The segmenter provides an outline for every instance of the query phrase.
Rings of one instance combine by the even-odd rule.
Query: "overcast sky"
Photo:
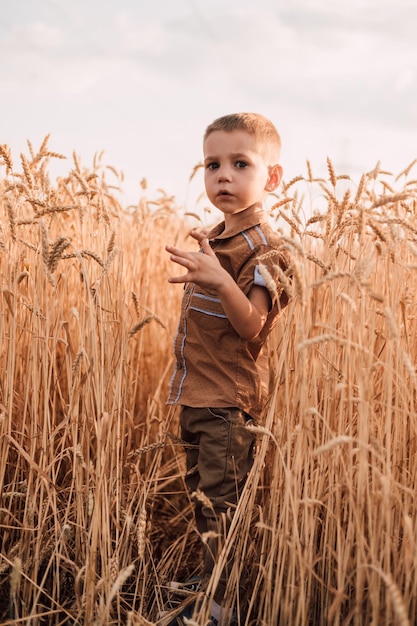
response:
[[[411,0],[196,0],[1,0],[0,27],[0,113],[0,142],[9,144],[16,162],[28,138],[37,148],[47,133],[51,133],[50,148],[69,157],[65,172],[72,167],[71,154],[75,149],[84,165],[91,165],[94,153],[105,150],[105,162],[124,171],[126,199],[130,202],[140,197],[139,181],[146,176],[152,189],[161,187],[181,204],[193,202],[187,182],[194,166],[201,158],[201,138],[205,128],[216,116],[235,111],[257,111],[271,118],[282,135],[284,180],[306,172],[305,163],[308,158],[315,173],[325,172],[327,155],[333,160],[337,172],[358,177],[381,160],[383,168],[398,173],[417,156],[417,1]]]

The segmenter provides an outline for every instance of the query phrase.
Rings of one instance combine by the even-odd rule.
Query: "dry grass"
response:
[[[0,145],[1,264],[0,367],[0,618],[4,624],[153,624],[163,604],[165,582],[192,574],[199,566],[198,542],[189,498],[184,489],[182,448],[177,439],[177,417],[164,406],[172,363],[172,345],[182,289],[166,282],[172,270],[163,250],[166,242],[176,240],[186,246],[187,221],[170,198],[141,199],[136,207],[122,208],[117,199],[118,173],[97,161],[91,169],[82,168],[75,154],[67,177],[50,182],[47,163],[62,156],[49,151],[47,137],[40,148],[14,162],[9,147]],[[328,160],[328,179],[315,179],[311,170],[285,185],[270,214],[282,231],[293,259],[292,301],[283,314],[272,341],[273,393],[265,423],[256,429],[259,442],[255,464],[212,581],[213,586],[233,541],[238,555],[229,588],[230,603],[242,607],[242,624],[260,626],[413,624],[417,609],[417,510],[416,499],[417,453],[416,372],[417,350],[415,305],[417,258],[416,182],[412,177],[414,163],[396,178],[377,167],[356,184],[346,176],[337,174]],[[238,596],[237,579],[247,578],[248,596]]]

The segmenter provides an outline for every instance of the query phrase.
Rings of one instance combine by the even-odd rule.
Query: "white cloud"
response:
[[[114,34],[121,53],[135,53],[144,52],[149,55],[160,55],[166,50],[167,44],[167,29],[162,22],[155,19],[143,21],[135,21],[127,11],[123,11],[115,16],[114,22],[115,28]]]
[[[411,65],[406,65],[399,68],[398,73],[396,79],[394,83],[394,88],[397,92],[402,93],[407,93],[411,89],[416,90],[417,86],[417,76],[416,67],[412,67]]]
[[[47,52],[48,53],[61,46],[64,40],[62,29],[52,26],[40,21],[35,22],[23,25],[19,25],[12,29],[5,41],[2,47],[9,47],[12,52],[18,52],[23,50],[30,51],[34,51],[37,53]]]
[[[7,142],[22,134],[36,141],[52,130],[55,149],[85,152],[106,149],[113,164],[137,180],[146,175],[163,187],[185,185],[193,165],[200,157],[200,141],[205,125],[218,115],[235,110],[259,110],[277,121],[283,136],[287,172],[297,174],[307,158],[324,160],[327,154],[354,167],[359,155],[373,160],[375,152],[388,153],[389,145],[405,151],[407,143],[417,146],[417,95],[415,26],[417,18],[414,0],[352,0],[348,3],[334,0],[293,0],[277,4],[276,0],[240,0],[236,2],[192,0],[124,1],[123,5],[104,0],[74,0],[70,7],[61,0],[50,0],[40,3],[27,2],[18,11],[16,3],[10,3],[7,14],[8,28],[0,32],[0,55],[8,61],[0,65],[2,119],[8,119]]]

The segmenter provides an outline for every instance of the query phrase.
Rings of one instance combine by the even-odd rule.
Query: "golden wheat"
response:
[[[166,282],[172,268],[163,248],[169,240],[191,249],[189,220],[203,219],[194,211],[182,211],[166,193],[124,209],[106,176],[123,177],[96,154],[92,168],[84,167],[75,153],[69,175],[53,181],[48,171],[49,159],[64,157],[50,148],[48,135],[37,152],[28,142],[29,156],[20,155],[21,172],[15,172],[10,148],[0,145],[0,203],[6,219],[0,230],[2,284],[0,322],[2,382],[0,389],[0,573],[0,620],[6,624],[154,624],[165,606],[167,581],[190,578],[201,568],[200,538],[194,524],[192,501],[184,486],[185,463],[177,413],[164,407],[173,365],[172,346],[183,289]],[[378,164],[356,183],[327,160],[328,180],[314,178],[309,161],[306,176],[294,177],[276,197],[271,212],[283,237],[283,253],[292,259],[289,273],[274,265],[290,302],[278,320],[269,347],[272,374],[270,403],[263,422],[251,427],[256,438],[256,458],[209,585],[209,596],[230,553],[236,554],[228,584],[228,603],[239,608],[241,626],[326,624],[352,626],[412,624],[417,613],[416,526],[417,426],[417,317],[414,312],[414,295],[417,291],[416,254],[416,186],[407,179],[416,159],[396,179]],[[207,601],[193,620],[203,624],[207,616]],[[212,504],[197,490],[193,497],[208,506]],[[270,273],[261,267],[266,283],[270,283]],[[315,196],[323,201],[318,210]]]

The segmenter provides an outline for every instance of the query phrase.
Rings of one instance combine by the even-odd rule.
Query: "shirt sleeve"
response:
[[[268,246],[261,246],[253,251],[242,267],[237,281],[239,286],[246,295],[248,295],[252,286],[257,285],[267,289],[273,303],[279,302],[282,298],[284,291],[288,291],[289,283],[289,260],[286,254],[281,250]],[[288,300],[288,293],[285,299]]]

